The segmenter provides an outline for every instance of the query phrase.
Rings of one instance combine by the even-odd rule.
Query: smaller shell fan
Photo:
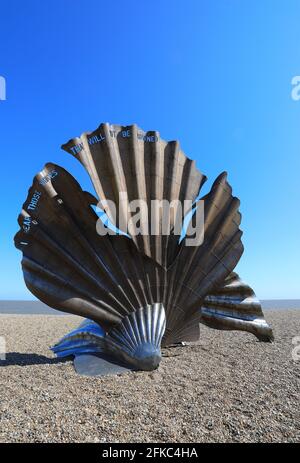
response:
[[[224,330],[235,330],[246,331],[252,333],[261,341],[269,342],[274,340],[273,334],[271,329],[265,320],[263,316],[261,305],[252,288],[243,282],[235,272],[232,272],[225,280],[223,284],[207,295],[201,308],[201,322],[206,325],[212,328]]]
[[[154,304],[139,309],[128,316],[124,317],[120,325],[113,329],[109,333],[105,333],[98,324],[89,320],[84,321],[81,326],[67,335],[57,344],[52,349],[58,357],[62,357],[90,353],[101,353],[108,354],[117,361],[138,369],[147,370],[152,370],[158,367],[161,359],[160,345],[165,329],[165,312],[162,304]]]

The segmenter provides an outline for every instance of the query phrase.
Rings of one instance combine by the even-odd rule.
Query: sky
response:
[[[172,0],[116,0],[112,2],[100,0],[0,0],[0,74],[6,81],[6,100],[0,101],[0,132],[2,216],[0,234],[1,264],[0,299],[34,299],[23,282],[20,251],[14,248],[13,237],[18,229],[17,218],[34,175],[49,161],[59,164],[71,172],[85,189],[93,191],[89,178],[79,162],[60,148],[61,144],[85,131],[94,130],[102,121],[124,125],[135,123],[145,130],[158,130],[165,140],[178,139],[185,153],[196,161],[198,168],[209,177],[202,191],[207,193],[213,181],[220,172],[226,170],[234,193],[241,201],[243,240],[245,251],[236,269],[242,278],[253,287],[260,299],[300,298],[300,203],[299,199],[300,157],[300,101],[292,98],[292,78],[300,74],[300,2],[296,0]]]

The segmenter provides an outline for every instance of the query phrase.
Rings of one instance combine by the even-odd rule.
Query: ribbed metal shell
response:
[[[240,225],[239,200],[232,195],[232,190],[227,181],[227,174],[223,173],[215,180],[209,193],[202,198],[204,202],[204,242],[200,245],[186,246],[186,237],[179,245],[177,237],[165,242],[166,248],[161,246],[162,241],[151,241],[150,248],[144,248],[130,237],[114,235],[99,236],[96,231],[97,215],[91,206],[97,204],[97,199],[90,194],[82,191],[77,181],[64,169],[50,162],[34,179],[19,218],[20,229],[15,238],[15,244],[23,253],[22,265],[26,284],[33,294],[47,304],[59,310],[83,316],[96,322],[107,332],[122,326],[125,317],[130,316],[142,307],[158,303],[163,305],[166,316],[166,328],[161,345],[167,345],[182,341],[196,341],[199,336],[199,322],[226,329],[244,329],[259,335],[263,340],[271,339],[271,331],[264,321],[260,304],[242,298],[245,293],[254,298],[252,289],[234,281],[237,277],[228,279],[243,253]],[[151,182],[147,176],[152,163],[164,164],[164,175],[160,174],[164,187],[159,193],[164,199],[172,197],[173,184],[166,174],[168,170],[178,173],[175,184],[182,183],[177,192],[180,198],[195,198],[204,179],[202,174],[194,172],[194,165],[177,150],[175,156],[170,143],[154,141],[149,148],[144,140],[141,148],[132,150],[133,139],[123,141],[119,136],[103,151],[107,138],[104,144],[78,153],[91,174],[96,190],[105,184],[108,188],[103,197],[112,197],[110,181],[115,192],[129,174],[124,167],[130,162],[132,177],[127,186],[138,182],[137,171],[131,167],[137,165],[137,152],[141,155],[144,163],[143,178],[147,186],[147,200],[158,193],[154,187],[157,170],[152,174]],[[110,177],[106,178],[104,161],[111,165]],[[119,184],[115,178],[119,169],[123,175]],[[78,140],[74,140],[64,147],[69,150]],[[130,196],[139,193],[140,189],[130,191]],[[101,130],[108,130],[109,126],[103,125]],[[106,154],[109,159],[98,160]],[[91,135],[85,135],[87,141]],[[137,130],[134,125],[132,133]]]
[[[139,309],[127,316],[123,318],[121,324],[106,334],[99,325],[94,322],[87,320],[80,325],[80,327],[68,334],[57,344],[52,349],[56,354],[59,357],[89,353],[101,353],[108,354],[117,360],[123,362],[139,369],[150,370],[155,369],[158,365],[161,359],[161,354],[160,347],[166,324],[165,313],[162,304],[154,304]]]
[[[47,164],[43,171],[35,177],[19,219],[21,229],[15,238],[16,246],[23,251],[22,265],[26,284],[33,294],[47,304],[59,310],[77,314],[95,321],[108,331],[125,316],[141,307],[161,301],[165,308],[167,323],[163,344],[169,344],[183,340],[193,340],[197,338],[199,318],[198,310],[207,294],[218,282],[222,282],[235,266],[243,250],[240,238],[238,206],[239,202],[232,194],[224,173],[215,182],[210,193],[204,198],[205,220],[205,237],[202,246],[186,247],[184,241],[179,245],[173,264],[166,270],[154,260],[137,251],[131,239],[125,236],[98,235],[96,231],[97,216],[90,206],[96,199],[82,191],[73,177],[57,165]],[[35,192],[39,192],[37,205],[29,210]]]
[[[99,324],[91,320],[85,319],[79,326],[79,327],[73,330],[62,338],[58,343],[54,345],[51,349],[58,357],[66,357],[74,355],[103,353],[104,351],[103,347],[104,345],[103,339],[106,335],[105,331],[101,328]]]
[[[181,149],[178,141],[167,142],[160,138],[159,132],[155,131],[145,132],[135,125],[123,126],[105,123],[100,125],[94,132],[85,133],[63,145],[62,148],[77,158],[86,169],[90,176],[99,199],[113,201],[117,206],[117,215],[115,225],[122,229],[121,224],[135,214],[128,212],[128,205],[130,201],[140,199],[147,201],[148,212],[141,208],[141,228],[146,227],[150,224],[149,217],[152,199],[174,201],[178,200],[183,204],[184,200],[195,201],[206,178],[200,171],[196,169],[195,162],[188,158]],[[162,222],[162,213],[152,222],[158,232],[155,236],[147,232],[143,235],[131,236],[134,242],[139,250],[155,260],[166,268],[175,257],[178,238],[171,233],[178,213],[178,219],[182,224],[183,216],[175,204],[174,213],[170,218],[170,234],[163,236],[161,232]],[[126,193],[126,200],[120,201],[119,192]],[[105,210],[112,219],[112,212],[109,207]]]
[[[156,303],[137,310],[124,318],[119,326],[111,330],[106,337],[107,349],[113,353],[121,353],[125,361],[145,370],[151,370],[157,367],[161,359],[161,354],[160,347],[162,338],[165,331],[166,322],[164,309],[162,304]]]
[[[260,303],[251,287],[243,282],[236,273],[232,272],[226,279],[224,284],[206,297],[200,311],[201,315],[201,322],[212,328],[227,330],[239,330],[251,332],[261,341],[273,341],[273,334],[271,329],[264,319]]]

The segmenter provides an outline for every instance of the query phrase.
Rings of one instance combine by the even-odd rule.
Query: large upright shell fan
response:
[[[76,180],[62,167],[49,163],[35,176],[19,218],[20,229],[15,238],[15,244],[23,253],[22,264],[26,285],[35,296],[53,308],[86,317],[86,321],[77,329],[65,336],[53,349],[58,356],[89,354],[109,355],[116,362],[137,369],[152,369],[158,366],[161,356],[160,347],[187,341],[196,341],[199,337],[199,322],[218,329],[249,331],[262,341],[272,341],[272,331],[264,319],[261,306],[252,289],[241,281],[233,271],[243,252],[240,226],[239,200],[233,196],[224,172],[216,179],[209,193],[199,200],[199,192],[206,178],[185,155],[177,142],[164,142],[157,132],[144,132],[136,126],[123,127],[118,125],[101,124],[95,131],[69,141],[62,148],[79,159],[91,177],[98,199],[82,190]],[[201,239],[188,246],[188,237],[178,233],[178,223],[181,232],[185,221],[185,203],[190,205],[188,213],[193,221],[193,212],[203,206],[204,217]],[[167,234],[162,228],[166,211],[163,207],[153,212],[151,206],[154,200],[161,200],[163,205],[173,203],[172,213],[168,217],[169,228]],[[101,223],[103,233],[99,233],[99,218],[92,206],[99,205],[106,213],[111,225],[107,227]],[[134,219],[135,211],[130,207],[133,200],[147,205],[139,208],[139,224]],[[112,233],[113,227],[124,233]]]

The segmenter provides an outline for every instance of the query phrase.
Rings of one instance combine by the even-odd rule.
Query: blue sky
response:
[[[133,0],[108,2],[103,0],[2,0],[0,7],[0,76],[5,77],[7,85],[7,101],[0,101],[0,123],[2,172],[0,185],[2,202],[0,299],[32,299],[23,282],[20,265],[21,253],[14,248],[13,237],[18,228],[17,217],[34,175],[48,160],[60,164],[77,177],[83,187],[91,190],[89,179],[80,164],[71,156],[61,150],[60,145],[72,137],[97,127],[100,122],[127,124],[136,123],[145,130],[159,130],[164,139],[179,139],[186,154],[197,160],[197,166],[210,178],[202,191],[207,192],[215,176],[227,169],[234,192],[241,200],[243,239],[245,251],[237,269],[245,281],[252,285],[260,298],[300,298],[300,215],[299,211],[300,143],[300,102],[291,98],[291,77],[300,74],[300,1],[266,0],[185,0]]]

